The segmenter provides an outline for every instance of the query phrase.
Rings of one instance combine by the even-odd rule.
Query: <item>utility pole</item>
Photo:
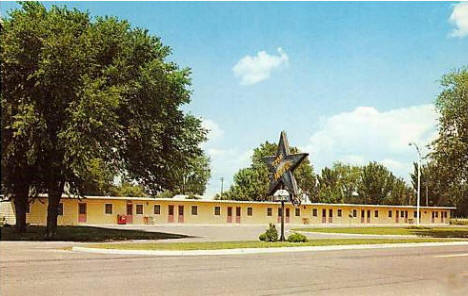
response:
[[[420,222],[420,186],[421,168],[421,155],[419,147],[414,143],[409,143],[409,146],[413,146],[416,148],[418,155],[418,175],[417,194],[417,226],[419,226]]]
[[[426,183],[426,206],[430,206],[428,204],[428,187]]]
[[[223,194],[223,186],[224,178],[222,177],[220,178],[221,182],[221,197]]]

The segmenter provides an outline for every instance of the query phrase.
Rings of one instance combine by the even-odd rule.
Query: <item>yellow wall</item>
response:
[[[279,223],[278,208],[281,206],[277,203],[208,201],[165,199],[145,199],[131,198],[127,199],[102,197],[103,198],[87,198],[80,200],[73,198],[62,198],[64,215],[58,218],[58,225],[99,224],[117,224],[117,216],[122,215],[126,216],[127,204],[132,204],[133,224],[165,224],[169,223],[202,224],[229,224],[227,215],[228,207],[232,207],[232,224],[237,224],[236,217],[236,207],[241,209],[240,224],[256,224]],[[414,214],[415,208],[393,206],[383,207],[355,205],[336,205],[308,204],[299,206],[299,216],[296,216],[296,208],[291,205],[284,206],[290,211],[289,220],[285,223],[294,224],[330,224],[353,225],[379,224],[386,225],[397,224],[395,216],[397,210],[399,214],[398,224],[407,225],[415,222]],[[45,198],[35,199],[30,206],[30,211],[27,215],[27,223],[36,224],[42,225],[46,224],[47,202]],[[450,216],[450,208],[431,208],[421,207],[421,224],[432,224],[432,212],[437,212],[437,216],[434,220],[434,224],[447,223]],[[87,213],[85,222],[80,223],[78,212],[80,202],[86,204]],[[169,206],[174,206],[173,222],[169,222]],[[184,208],[183,222],[179,222],[179,205]],[[105,214],[105,204],[112,204],[112,214]],[[142,205],[144,214],[136,214],[137,205]],[[160,205],[160,214],[154,214],[154,205]],[[192,206],[197,206],[197,215],[192,215]],[[215,206],[220,207],[220,215],[215,215]],[[408,212],[408,218],[401,217],[401,211]],[[361,222],[361,213],[364,209],[365,213],[364,223]],[[325,223],[323,223],[322,210],[326,211]],[[272,216],[267,216],[267,208],[271,208]],[[442,212],[447,212],[447,218],[441,219]],[[247,215],[248,208],[252,208],[252,216]],[[369,210],[371,215],[369,223],[366,216]],[[333,216],[331,222],[329,215],[331,209]],[[356,210],[357,217],[353,217],[353,210]],[[318,215],[312,215],[315,208]],[[1,203],[3,208],[9,203]],[[341,209],[341,218],[337,213]],[[378,217],[375,217],[375,211],[378,211]],[[389,211],[392,211],[392,217],[389,217]]]

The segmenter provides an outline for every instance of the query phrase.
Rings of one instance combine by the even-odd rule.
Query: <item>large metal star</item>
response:
[[[300,204],[299,189],[295,178],[293,172],[308,155],[307,153],[294,154],[290,154],[289,145],[287,139],[286,134],[283,130],[281,133],[276,156],[268,157],[264,159],[270,171],[270,184],[268,192],[269,196],[274,194],[279,189],[282,187],[288,191],[291,196],[292,203],[297,205]]]

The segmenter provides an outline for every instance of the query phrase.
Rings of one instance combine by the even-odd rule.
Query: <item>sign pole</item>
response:
[[[285,215],[284,206],[284,201],[282,198],[281,203],[281,232],[280,241],[285,241],[284,230],[284,213]]]

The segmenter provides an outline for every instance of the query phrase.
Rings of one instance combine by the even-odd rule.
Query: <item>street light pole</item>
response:
[[[223,194],[223,187],[224,177],[221,177],[220,181],[221,179],[221,197]]]
[[[421,155],[420,150],[416,143],[409,143],[410,146],[414,146],[416,148],[418,155],[418,175],[417,194],[417,226],[419,226],[420,222],[420,186],[421,168]]]

